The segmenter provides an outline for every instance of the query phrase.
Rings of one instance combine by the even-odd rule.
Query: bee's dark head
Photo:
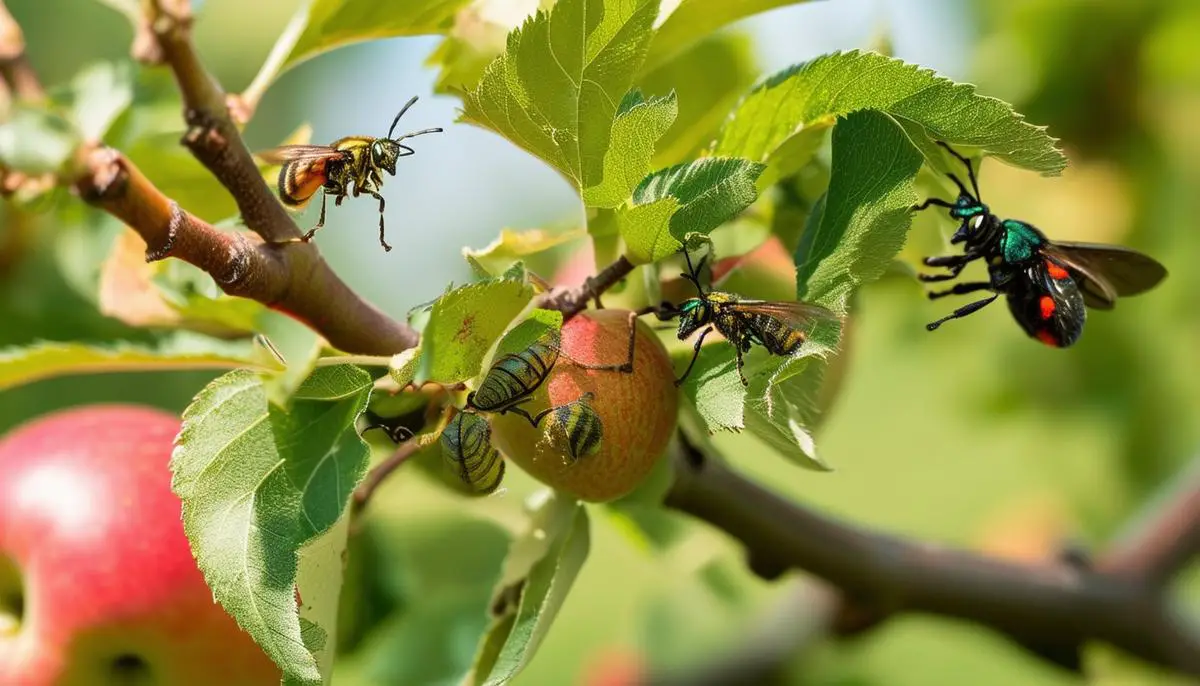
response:
[[[707,302],[702,298],[692,298],[683,302],[679,309],[679,326],[677,335],[679,339],[686,339],[697,330],[709,322],[711,314]]]
[[[961,217],[956,217],[962,220],[960,225],[951,238],[951,244],[966,243],[967,247],[983,245],[989,242],[999,228],[999,219],[988,211],[987,207],[981,203],[977,203],[981,211]]]
[[[370,153],[372,166],[387,171],[389,174],[394,176],[396,171],[396,163],[400,153],[401,146],[397,141],[389,139],[376,139],[371,146]]]

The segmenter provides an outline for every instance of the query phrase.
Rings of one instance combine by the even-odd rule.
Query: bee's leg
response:
[[[629,333],[627,353],[627,357],[625,362],[614,364],[589,364],[580,362],[568,357],[575,366],[585,369],[608,371],[615,371],[625,373],[632,373],[634,369],[634,357],[636,341],[636,324],[637,312],[630,312],[628,317],[629,327]],[[566,356],[565,354],[560,351],[560,355]]]
[[[379,242],[386,251],[391,251],[392,247],[385,241],[385,231],[384,214],[385,202],[384,197],[374,190],[365,191],[379,200],[379,211],[380,215],[379,228]]]
[[[735,345],[735,354],[736,366],[741,382],[744,387],[748,387],[749,384],[743,370],[744,366],[744,350],[748,350],[749,345],[747,340],[744,345]]]
[[[918,274],[918,280],[925,282],[934,282],[951,280],[957,277],[969,263],[979,258],[980,256],[968,253],[961,255],[937,256],[927,257],[922,261],[925,266],[946,268],[949,273],[941,274]]]
[[[322,191],[321,209],[319,215],[318,222],[302,237],[302,241],[306,242],[310,241],[317,231],[324,227],[326,212],[326,207],[328,192]],[[340,196],[338,201],[340,205]]]
[[[503,414],[509,412],[511,412],[523,417],[529,421],[534,428],[538,428],[538,422],[546,413],[544,412],[539,414],[536,420],[524,409],[515,405],[507,408],[500,413]]]
[[[951,295],[961,295],[991,288],[992,284],[989,282],[966,282],[956,284],[951,288],[941,291],[932,291],[927,294],[928,298],[932,300],[937,299]]]
[[[999,295],[999,293],[988,298],[973,302],[958,309],[949,315],[926,325],[927,331],[932,331],[938,328],[944,323],[951,320],[965,317],[975,312],[992,303]]]
[[[713,326],[709,326],[702,331],[698,337],[694,346],[694,354],[687,368],[681,377],[674,382],[676,387],[680,386],[683,382],[690,374],[698,356],[704,339],[713,330]]]

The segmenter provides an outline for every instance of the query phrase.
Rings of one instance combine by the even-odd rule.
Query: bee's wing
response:
[[[1120,246],[1088,243],[1056,242],[1043,248],[1044,253],[1062,263],[1072,275],[1083,293],[1087,306],[1097,309],[1111,309],[1118,296],[1127,297],[1141,293],[1154,287],[1166,277],[1167,272],[1164,266],[1149,256],[1134,250]]]
[[[734,306],[735,310],[748,313],[761,314],[777,320],[794,329],[805,329],[820,321],[835,321],[839,319],[836,314],[825,308],[818,305],[801,302],[767,301],[757,300],[738,300]]]
[[[328,146],[312,145],[285,145],[255,153],[257,157],[269,164],[281,164],[293,161],[313,161],[324,160],[342,157],[345,152]]]

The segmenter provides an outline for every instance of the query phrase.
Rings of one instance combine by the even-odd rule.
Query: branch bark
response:
[[[227,96],[215,79],[205,68],[194,48],[191,38],[192,14],[188,0],[146,0],[146,28],[140,32],[134,49],[142,60],[154,63],[162,60],[170,67],[183,97],[185,122],[189,127],[182,140],[196,158],[222,183],[235,199],[244,223],[269,243],[284,243],[298,240],[302,234],[262,177],[227,108]]]
[[[25,54],[25,43],[22,31],[2,0],[0,0],[0,75],[11,93],[18,99],[29,101],[42,101],[45,97],[45,93]]]
[[[717,526],[744,543],[757,568],[805,570],[838,587],[858,608],[855,631],[872,626],[899,612],[915,612],[968,620],[996,630],[1043,658],[1068,667],[1084,641],[1101,640],[1153,663],[1200,677],[1200,634],[1172,609],[1159,583],[1196,553],[1195,536],[1200,523],[1195,504],[1200,497],[1200,478],[1188,480],[1188,485],[1148,517],[1137,540],[1153,543],[1124,542],[1109,560],[1093,569],[1058,561],[1037,565],[1020,564],[864,530],[798,506],[728,469],[720,460],[689,448],[677,462],[677,477],[665,504]]]
[[[83,150],[79,172],[72,186],[86,202],[105,210],[139,233],[148,245],[148,261],[174,257],[190,263],[209,273],[225,293],[253,299],[297,318],[325,337],[333,346],[348,352],[372,355],[389,355],[417,345],[417,333],[393,320],[355,294],[329,267],[313,246],[297,243],[276,247],[240,233],[225,232],[184,211],[149,181],[130,161],[111,148],[97,147]]]

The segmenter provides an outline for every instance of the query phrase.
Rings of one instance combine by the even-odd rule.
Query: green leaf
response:
[[[658,28],[646,59],[647,69],[655,68],[671,59],[695,42],[713,33],[722,27],[749,16],[775,8],[801,3],[806,0],[680,0],[677,7]]]
[[[64,97],[72,118],[82,138],[88,140],[103,140],[114,121],[130,106],[133,100],[133,70],[129,62],[99,63],[86,67],[73,78]]]
[[[627,257],[636,264],[653,262],[678,252],[687,233],[708,233],[749,206],[756,198],[755,180],[763,169],[762,165],[742,159],[730,158],[703,158],[696,161],[664,169],[647,176],[634,191],[631,204],[618,210],[617,219],[621,234],[627,245]]]
[[[256,103],[274,80],[285,71],[306,60],[333,49],[361,42],[388,38],[444,33],[451,27],[455,13],[470,0],[306,0],[294,16],[244,95]]]
[[[698,152],[714,140],[721,125],[742,94],[752,85],[759,74],[753,55],[753,48],[750,37],[744,34],[722,33],[708,37],[638,78],[637,83],[644,92],[657,93],[673,91],[678,95],[678,115],[674,123],[659,140],[654,160],[655,167],[669,166],[696,157]]]
[[[539,229],[516,231],[507,228],[501,230],[500,235],[488,245],[481,249],[463,248],[463,255],[489,275],[499,274],[523,258],[538,254],[569,242],[583,238],[587,232],[581,229],[555,232]]]
[[[202,390],[183,414],[183,425],[171,461],[173,490],[183,501],[183,524],[199,566],[216,599],[268,653],[291,683],[321,683],[319,667],[305,640],[296,603],[297,555],[302,546],[329,530],[344,513],[349,496],[367,468],[368,449],[353,429],[355,420],[366,406],[372,378],[358,367],[343,365],[317,369],[298,389],[287,411],[270,401],[264,377],[242,369],[224,375]],[[338,593],[338,588],[323,588],[320,593]]]
[[[16,103],[10,112],[7,120],[0,124],[0,166],[30,174],[39,174],[59,171],[66,163],[82,140],[72,124],[62,117],[42,109]]]
[[[464,120],[498,133],[558,169],[581,190],[601,183],[614,115],[645,54],[659,2],[655,0],[560,0],[551,12],[542,11],[509,35],[506,52],[489,65],[477,87],[464,96]]]
[[[227,369],[246,366],[253,366],[265,369],[262,362],[257,360],[248,344],[240,343],[222,343],[210,340],[178,339],[157,347],[123,344],[103,346],[74,343],[42,342],[25,347],[0,350],[0,391],[45,379],[70,375],[122,372],[212,369]]]
[[[846,300],[855,288],[880,276],[903,246],[911,218],[910,208],[919,199],[913,186],[924,159],[892,117],[877,111],[866,110],[853,113],[842,119],[834,129],[832,147],[832,175],[819,222],[803,235],[797,254],[797,297],[843,312]]]
[[[836,312],[846,312],[849,297],[861,285],[879,278],[902,248],[910,222],[912,204],[917,200],[914,184],[924,158],[894,118],[880,111],[864,110],[846,115],[833,129],[831,178],[827,193],[811,216],[797,250],[797,297],[824,306]],[[825,358],[835,350],[841,334],[836,325],[819,325],[797,355],[791,358],[765,357],[760,372],[755,370],[746,406],[746,428],[780,453],[805,467],[829,469],[818,457],[813,434],[820,420],[821,408],[815,406],[826,365]]]
[[[529,529],[523,537],[514,541],[493,604],[499,611],[481,646],[469,683],[496,686],[506,684],[522,670],[533,657],[551,626],[589,552],[590,542],[587,512],[581,503],[560,495],[541,492],[542,502],[535,505]]]
[[[693,370],[683,385],[683,393],[693,404],[710,433],[718,431],[740,430],[744,428],[745,390],[736,371],[735,352],[731,345],[721,343],[704,346]],[[685,352],[689,362],[693,353],[690,347]]]
[[[840,116],[862,109],[882,110],[896,118],[910,120],[927,131],[929,135],[951,144],[980,147],[1010,164],[1051,175],[1061,172],[1067,161],[1044,128],[1029,124],[1004,101],[977,94],[972,85],[955,83],[927,69],[875,53],[852,51],[835,53],[788,68],[768,78],[742,101],[719,135],[714,155],[737,155],[779,166],[776,154],[794,136],[818,136]],[[794,168],[804,162],[793,155],[787,164]],[[766,177],[771,180],[781,175],[774,171]],[[932,164],[941,165],[941,158],[929,160]]]
[[[563,314],[559,311],[536,308],[518,324],[505,333],[496,347],[493,359],[508,354],[516,353],[526,350],[536,341],[543,339],[549,331],[559,331],[563,323]]]
[[[674,93],[647,101],[638,90],[629,91],[619,106],[611,129],[609,147],[604,156],[602,181],[598,184],[584,189],[583,196],[586,205],[613,209],[625,202],[645,176],[650,172],[650,163],[655,151],[656,142],[671,126],[678,112],[677,100]]]
[[[435,302],[422,336],[420,362],[416,376],[417,384],[429,381],[447,384],[457,383],[477,375],[488,351],[517,315],[524,310],[534,295],[532,287],[516,280],[495,279],[458,288],[441,297]]]

